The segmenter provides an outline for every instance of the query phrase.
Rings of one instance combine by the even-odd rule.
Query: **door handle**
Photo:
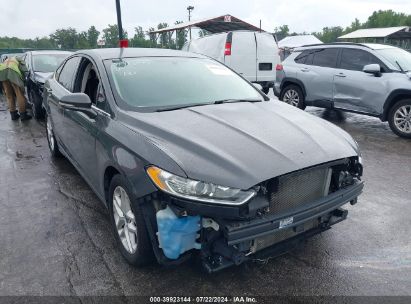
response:
[[[46,88],[46,92],[48,93],[52,93],[53,90],[50,88]]]
[[[309,72],[309,69],[307,68],[302,68],[301,71],[304,72]]]
[[[340,74],[336,74],[335,76],[343,78],[347,76],[346,75],[342,73],[338,73]]]

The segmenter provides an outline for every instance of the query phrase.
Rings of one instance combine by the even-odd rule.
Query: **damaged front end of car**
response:
[[[205,269],[209,272],[214,272],[233,265],[238,265],[250,259],[281,254],[300,241],[328,229],[335,224],[347,218],[348,211],[341,208],[346,203],[355,204],[363,188],[361,158],[351,157],[303,169],[267,180],[245,191],[191,180],[175,176],[156,167],[149,167],[147,172],[159,191],[140,200],[154,252],[160,264],[170,265],[179,264],[187,260],[194,252],[199,251]]]

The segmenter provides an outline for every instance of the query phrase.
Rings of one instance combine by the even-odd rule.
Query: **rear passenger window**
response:
[[[309,53],[306,59],[305,64],[310,65],[314,64],[313,63],[313,60],[315,51],[313,51]]]
[[[303,51],[302,53],[297,56],[294,60],[296,63],[303,64],[306,62],[306,59],[309,54],[309,51]]]
[[[66,62],[63,67],[58,76],[58,82],[69,91],[73,93],[73,85],[77,70],[78,67],[81,59],[80,57],[73,57],[66,61]]]
[[[312,64],[316,66],[327,67],[336,67],[337,56],[338,54],[338,49],[336,48],[325,48],[327,49],[323,49],[315,51]]]
[[[362,50],[354,49],[343,49],[342,52],[341,59],[340,68],[343,69],[358,71],[362,71],[365,65],[376,63],[380,64],[380,62],[374,56],[367,52]]]

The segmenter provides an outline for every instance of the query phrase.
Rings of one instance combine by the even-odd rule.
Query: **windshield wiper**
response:
[[[221,100],[213,101],[212,104],[221,104],[228,103],[245,102],[261,102],[264,100],[260,99],[225,99]]]
[[[161,112],[177,110],[187,108],[199,106],[209,105],[216,104],[232,103],[239,102],[261,102],[264,100],[258,99],[222,99],[224,100],[219,100],[208,103],[197,103],[181,105],[167,107],[163,107],[156,110],[156,112]]]
[[[213,103],[192,103],[194,104],[176,105],[178,106],[163,107],[156,110],[156,112],[172,111],[175,110],[187,108],[199,106],[209,105]]]

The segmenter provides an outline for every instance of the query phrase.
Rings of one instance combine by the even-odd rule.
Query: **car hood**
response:
[[[53,75],[53,73],[51,72],[34,72],[34,77],[35,81],[40,83],[43,84],[44,84],[47,79]]]
[[[272,101],[253,103],[248,102],[201,106],[165,112],[147,113],[128,112],[126,124],[138,133],[147,137],[150,141],[174,160],[191,179],[206,181],[225,186],[247,189],[261,182],[283,174],[330,161],[358,155],[359,151],[356,142],[343,130],[324,120],[281,102]],[[155,165],[157,160],[147,160]]]

